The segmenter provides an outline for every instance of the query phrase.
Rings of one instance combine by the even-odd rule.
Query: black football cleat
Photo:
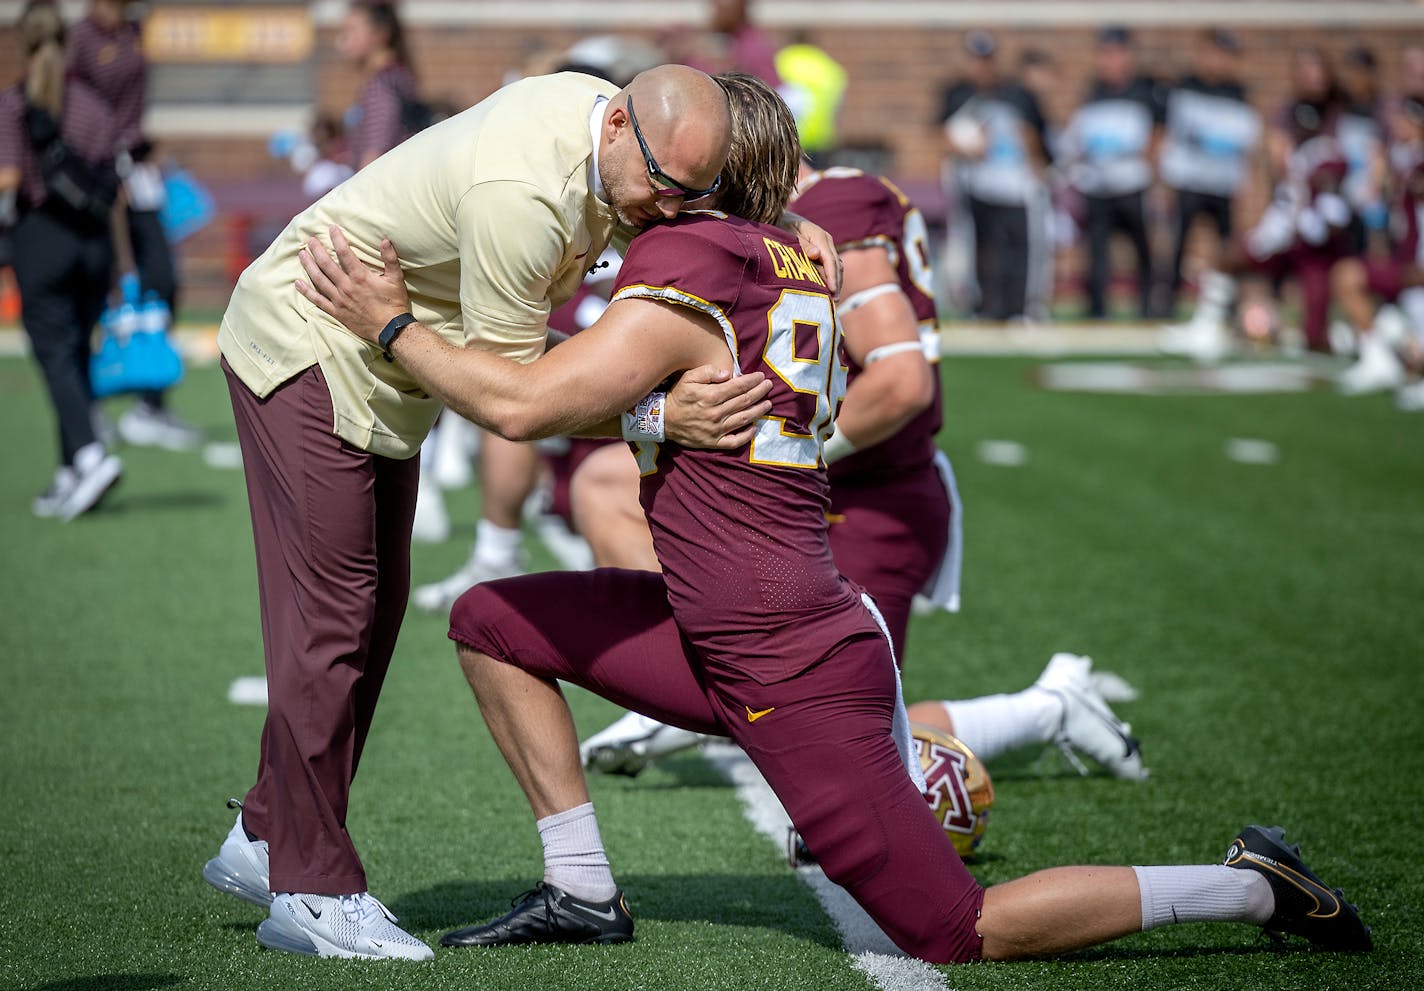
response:
[[[1345,902],[1342,889],[1328,887],[1303,864],[1298,845],[1286,846],[1283,828],[1252,825],[1244,828],[1228,849],[1224,861],[1226,866],[1256,871],[1268,880],[1275,898],[1275,912],[1263,927],[1272,936],[1288,933],[1304,937],[1317,946],[1336,951],[1364,952],[1373,949],[1370,929],[1363,924],[1355,906]]]
[[[606,902],[592,902],[576,898],[560,889],[541,881],[535,887],[512,900],[513,911],[487,924],[474,926],[447,933],[440,942],[445,947],[497,946],[543,943],[604,944],[624,942],[633,939],[634,923],[621,890]]]

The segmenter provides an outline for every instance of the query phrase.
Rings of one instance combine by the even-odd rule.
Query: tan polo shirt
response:
[[[455,344],[484,348],[524,363],[542,354],[549,311],[571,297],[618,227],[613,209],[593,193],[594,134],[589,122],[597,99],[617,93],[614,85],[587,75],[563,73],[517,81],[466,111],[415,135],[340,185],[294,219],[240,278],[218,332],[221,351],[242,381],[260,397],[318,362],[332,394],[334,434],[371,453],[399,459],[416,455],[440,408],[399,365],[384,360],[378,346],[364,343],[297,293],[294,281],[305,277],[297,254],[311,235],[329,244],[328,226],[339,225],[364,263],[380,268],[380,238],[389,236],[399,252],[415,318]]]

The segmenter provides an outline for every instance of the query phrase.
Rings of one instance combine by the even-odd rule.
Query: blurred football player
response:
[[[942,422],[936,305],[932,292],[926,225],[918,209],[891,181],[852,168],[815,170],[802,161],[791,209],[829,232],[846,267],[839,313],[849,367],[847,394],[823,453],[831,483],[830,546],[839,572],[871,594],[887,626],[898,661],[903,664],[912,602],[922,592],[937,606],[952,612],[959,608],[961,513],[952,466],[934,442]],[[1129,727],[1115,717],[1091,680],[1090,662],[1069,665],[1055,659],[1033,687],[1023,692],[964,703],[926,703],[920,718],[957,735],[986,761],[1022,744],[1057,742],[1083,772],[1082,752],[1120,778],[1142,779],[1147,773]],[[597,562],[604,566],[651,567],[655,560],[636,496],[635,467],[623,451],[600,454],[596,516],[584,526],[594,544]],[[631,712],[582,743],[584,766],[607,773],[637,774],[653,760],[701,742],[700,736]],[[734,116],[756,99],[755,81],[733,75],[717,77],[729,93]],[[729,188],[742,188],[749,182],[728,165]],[[575,478],[574,505],[594,486]],[[945,706],[960,706],[957,721]]]
[[[1222,864],[1166,867],[1062,867],[985,889],[970,876],[923,798],[919,758],[910,743],[890,642],[870,600],[835,570],[825,523],[829,498],[821,451],[845,388],[838,321],[824,279],[793,238],[773,225],[795,182],[799,151],[789,110],[778,104],[782,141],[764,144],[763,179],[724,205],[751,219],[697,211],[648,227],[630,246],[610,308],[594,326],[526,366],[448,343],[418,322],[390,346],[395,360],[409,365],[463,415],[514,439],[527,440],[603,422],[669,376],[715,359],[733,372],[765,368],[772,406],[749,442],[735,450],[704,451],[640,442],[641,495],[663,574],[612,569],[524,576],[476,585],[455,604],[450,634],[490,731],[532,806],[545,852],[545,875],[505,917],[445,935],[443,946],[618,942],[633,938],[633,919],[613,878],[582,775],[573,720],[557,682],[566,680],[685,728],[733,736],[768,781],[828,877],[846,889],[903,951],[936,963],[1058,954],[1175,921],[1236,921],[1299,935],[1341,951],[1369,949],[1370,937],[1354,909],[1306,868],[1279,830],[1248,826],[1233,839]],[[386,319],[407,304],[398,256],[388,240],[382,246],[384,269],[372,272],[335,233],[336,259],[321,250],[304,257],[303,296],[366,341],[378,340]],[[659,173],[651,146],[645,150],[651,182]]]
[[[1389,156],[1394,167],[1393,200],[1388,226],[1391,242],[1389,254],[1342,259],[1332,272],[1335,294],[1358,339],[1358,361],[1340,375],[1337,384],[1344,394],[1358,394],[1400,388],[1398,401],[1402,408],[1424,409],[1424,388],[1416,383],[1405,385],[1409,363],[1419,364],[1424,324],[1424,245],[1420,229],[1424,219],[1424,98],[1406,95],[1399,105],[1394,128],[1400,137]]]
[[[1286,174],[1277,186],[1274,196],[1255,226],[1227,251],[1220,271],[1209,270],[1201,274],[1197,306],[1189,322],[1165,328],[1158,345],[1164,353],[1186,355],[1206,364],[1221,360],[1233,348],[1228,321],[1240,278],[1252,273],[1274,278],[1295,277],[1302,293],[1304,335],[1309,349],[1329,353],[1331,349],[1327,334],[1330,297],[1330,272],[1335,263],[1352,253],[1349,229],[1354,215],[1341,190],[1348,166],[1341,147],[1332,130],[1334,103],[1302,100],[1293,105],[1288,116],[1295,144],[1286,162]],[[1260,328],[1246,327],[1247,333],[1259,336]]]

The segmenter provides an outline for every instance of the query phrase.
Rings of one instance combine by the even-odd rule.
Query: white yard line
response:
[[[853,965],[884,991],[949,991],[950,986],[942,973],[930,964],[910,957],[900,951],[843,889],[827,879],[819,867],[804,867],[797,870],[799,878],[811,888],[839,932]],[[756,830],[781,849],[785,849],[790,821],[776,796],[741,749],[730,744],[712,743],[703,748],[704,755],[714,767],[734,785],[746,817]]]

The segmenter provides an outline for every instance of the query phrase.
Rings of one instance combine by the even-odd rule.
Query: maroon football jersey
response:
[[[766,685],[799,673],[849,636],[880,632],[860,601],[860,591],[840,575],[830,553],[827,532],[828,484],[820,454],[845,388],[846,370],[839,357],[840,327],[819,270],[803,255],[795,238],[776,228],[717,213],[690,213],[648,229],[632,240],[613,299],[646,298],[686,306],[710,316],[722,330],[739,372],[762,371],[774,384],[769,397],[773,406],[750,443],[737,451],[690,450],[672,443],[634,445],[643,475],[640,493],[677,622],[708,663],[728,665]]]
[[[923,217],[905,195],[888,180],[849,168],[833,168],[812,174],[801,186],[790,208],[828,231],[840,251],[869,247],[884,247],[896,268],[900,285],[912,304],[932,365],[938,362],[937,315],[932,286],[927,229]],[[934,438],[943,423],[941,390],[936,367],[934,379],[934,397],[930,406],[896,433],[880,443],[847,456],[830,467],[832,483],[929,468],[936,452]],[[864,369],[851,359],[850,382]]]

